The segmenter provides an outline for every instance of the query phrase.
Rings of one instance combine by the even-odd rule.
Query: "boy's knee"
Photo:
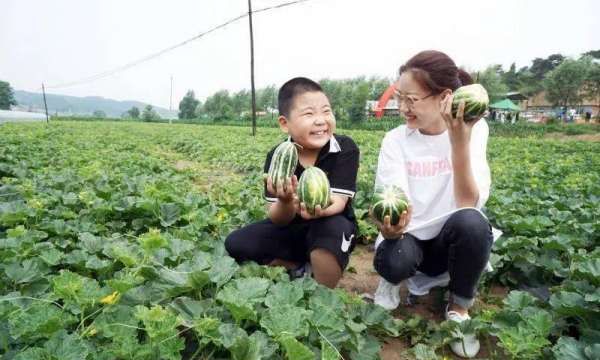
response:
[[[313,275],[316,281],[328,287],[333,288],[335,287],[342,276],[343,270],[335,255],[326,249],[316,248],[310,252],[310,263],[311,261]]]
[[[240,236],[240,230],[236,230],[229,234],[225,240],[225,248],[229,255],[230,256],[239,261],[247,258],[252,255],[248,253],[247,244],[243,240],[242,236]]]
[[[420,252],[415,252],[408,240],[403,244],[402,242],[409,239],[400,239],[396,240],[385,240],[377,250],[374,259],[374,268],[384,279],[391,283],[396,284],[415,275],[420,260]]]

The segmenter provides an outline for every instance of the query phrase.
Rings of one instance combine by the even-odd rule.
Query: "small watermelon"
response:
[[[330,185],[326,175],[319,167],[312,166],[304,170],[299,180],[297,191],[299,200],[305,204],[308,212],[314,214],[316,206],[319,205],[323,209],[330,205]]]
[[[298,152],[295,144],[290,141],[286,141],[278,145],[273,154],[269,168],[268,174],[271,178],[274,189],[280,184],[285,187],[286,181],[293,176],[298,163]]]
[[[390,216],[390,224],[395,225],[399,223],[400,217],[403,212],[408,209],[408,200],[405,194],[400,187],[394,186],[387,186],[379,188],[375,191],[371,208],[371,211],[374,217],[383,224],[385,216]]]
[[[472,85],[463,86],[454,91],[452,106],[452,116],[456,118],[459,105],[461,101],[465,101],[464,117],[463,118],[465,122],[472,122],[482,117],[487,110],[489,103],[488,93],[482,85],[478,84],[470,84]]]

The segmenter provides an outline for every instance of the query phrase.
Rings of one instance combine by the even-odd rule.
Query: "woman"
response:
[[[397,307],[399,303],[399,283],[420,273],[439,279],[449,275],[450,298],[446,311],[446,319],[461,322],[470,318],[468,311],[473,304],[478,282],[488,261],[493,241],[491,229],[486,217],[479,211],[488,198],[491,183],[490,172],[486,157],[488,126],[484,119],[467,123],[463,121],[464,103],[460,104],[456,117],[452,117],[453,90],[473,82],[469,74],[458,68],[450,57],[440,51],[422,51],[400,67],[399,78],[395,84],[395,94],[399,108],[407,123],[387,133],[381,146],[375,186],[397,185],[405,191],[411,205],[396,225],[391,225],[388,216],[378,227],[383,238],[376,251],[374,266],[383,279],[375,295],[375,302],[389,309]],[[471,334],[450,345],[458,356],[474,357],[479,349],[479,341]]]

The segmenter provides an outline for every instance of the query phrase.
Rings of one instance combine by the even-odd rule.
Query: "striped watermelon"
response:
[[[298,152],[295,144],[290,141],[286,141],[278,145],[273,154],[268,173],[272,180],[273,188],[277,188],[280,183],[285,187],[286,181],[293,176],[298,163]]]
[[[464,122],[470,122],[479,119],[487,110],[489,103],[488,93],[482,85],[478,84],[470,84],[472,85],[463,86],[457,89],[453,94],[452,111],[453,118],[456,118],[460,101],[465,101],[464,118]]]
[[[394,225],[398,224],[402,212],[408,209],[408,199],[402,189],[396,186],[388,186],[386,187],[380,187],[375,191],[371,208],[373,216],[379,221],[383,223],[385,216],[390,216],[390,224]]]
[[[318,167],[313,166],[307,168],[302,174],[299,180],[297,191],[299,200],[305,204],[308,212],[314,214],[316,205],[320,205],[322,210],[323,209],[330,205],[330,185],[326,174]]]

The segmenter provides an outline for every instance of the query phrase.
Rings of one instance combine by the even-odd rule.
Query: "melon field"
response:
[[[367,217],[382,131],[338,130],[352,137],[361,149],[358,191],[354,204],[360,227],[360,243],[338,288],[330,291],[308,278],[290,281],[284,269],[237,263],[224,251],[223,242],[229,231],[265,217],[262,174],[265,153],[286,137],[276,128],[259,128],[256,138],[244,127],[101,122],[53,122],[47,124],[3,124],[0,128],[0,359],[113,359],[431,359],[453,358],[448,347],[453,331],[476,331],[482,343],[481,359],[600,359],[600,143],[596,137],[574,140],[567,137],[524,136],[517,131],[489,138],[488,153],[494,187],[484,210],[494,225],[505,233],[494,245],[491,261],[494,271],[484,274],[471,321],[458,325],[442,321],[443,288],[389,313],[361,296],[376,289],[377,277],[372,267],[372,244],[377,232]]]

